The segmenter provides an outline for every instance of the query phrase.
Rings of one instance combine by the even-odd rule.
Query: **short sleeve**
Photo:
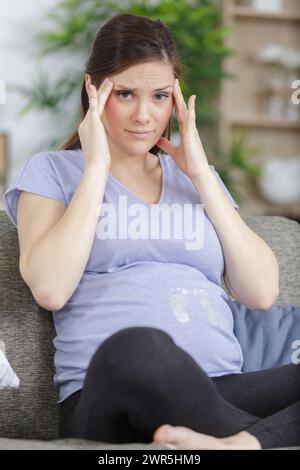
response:
[[[228,190],[221,178],[219,174],[215,169],[213,165],[210,165],[210,166],[214,173],[223,191],[230,201],[234,207],[234,208],[239,209],[239,207],[238,205]]]
[[[49,155],[43,152],[39,152],[29,157],[25,162],[19,171],[14,177],[6,190],[1,197],[4,209],[13,224],[17,227],[17,209],[20,192],[25,191],[30,192],[60,201],[67,207],[67,202],[60,179],[59,175],[52,160],[50,159]]]

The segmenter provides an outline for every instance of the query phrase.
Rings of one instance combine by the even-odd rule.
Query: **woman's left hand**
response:
[[[195,177],[203,173],[209,166],[198,132],[196,125],[195,103],[196,95],[193,95],[189,97],[187,106],[181,91],[178,79],[176,79],[174,85],[173,92],[175,99],[174,103],[175,107],[176,116],[179,124],[180,142],[179,146],[175,147],[169,140],[164,137],[160,137],[156,144],[159,147],[173,158],[180,170],[184,172],[190,178]]]

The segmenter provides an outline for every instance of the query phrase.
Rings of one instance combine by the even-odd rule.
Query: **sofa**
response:
[[[45,310],[37,304],[19,272],[19,248],[17,231],[5,212],[0,210],[0,297],[1,301],[0,328],[0,340],[5,341],[7,358],[20,380],[20,389],[0,389],[0,449],[154,449],[167,449],[166,446],[153,443],[112,444],[78,439],[58,439],[58,420],[59,414],[58,395],[53,382],[54,369],[53,362],[54,348],[52,343],[55,333],[51,313]],[[281,216],[245,216],[244,221],[271,246],[277,257],[280,268],[280,295],[277,302],[300,306],[300,227],[298,222]],[[226,290],[224,282],[222,287]]]

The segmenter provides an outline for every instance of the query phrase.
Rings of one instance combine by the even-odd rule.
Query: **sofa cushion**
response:
[[[229,299],[228,302],[233,313],[234,321],[234,332],[241,346],[244,358],[242,372],[249,372],[271,368],[291,363],[300,364],[300,307],[297,307],[284,304],[275,304],[267,310],[251,309],[236,301]]]
[[[300,306],[300,224],[296,221],[285,217],[277,216],[251,216],[244,219],[248,226],[263,239],[264,239],[274,252],[278,261],[280,274],[280,293],[276,303],[281,304],[287,304],[293,306]]]
[[[1,338],[5,339],[6,353],[11,365],[20,379],[20,389],[5,389],[0,392],[0,436],[7,437],[25,438],[54,439],[58,437],[57,426],[58,417],[57,392],[53,383],[54,367],[53,361],[54,349],[52,341],[55,333],[52,320],[52,314],[41,308],[35,301],[28,287],[20,276],[18,263],[19,259],[19,249],[17,231],[4,211],[0,211],[0,289],[1,307],[0,324]]]
[[[0,394],[0,437],[26,439],[57,439],[58,435],[57,427],[59,414],[58,395],[53,383],[54,369],[53,357],[54,353],[53,340],[55,333],[51,313],[44,310],[35,301],[30,290],[21,277],[19,270],[19,248],[17,231],[5,212],[0,210],[0,293],[1,303],[0,330],[6,343],[7,355],[13,368],[20,379],[20,388],[16,390],[2,390]],[[280,283],[281,292],[278,302],[300,305],[300,282],[299,278],[300,240],[300,230],[297,222],[281,217],[273,216],[256,216],[246,220],[250,227],[266,240],[273,249],[279,261],[281,278]]]

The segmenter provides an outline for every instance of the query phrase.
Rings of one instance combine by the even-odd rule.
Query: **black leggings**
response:
[[[290,446],[300,445],[300,365],[291,364],[266,370],[241,374],[232,374],[210,378],[186,351],[177,346],[169,335],[160,329],[149,327],[131,327],[117,332],[105,340],[99,347],[91,359],[82,389],[74,393],[61,403],[59,430],[60,437],[78,437],[110,443],[152,442],[154,431],[162,424],[187,427],[199,432],[217,437],[226,437],[245,430],[257,437],[263,448]]]

